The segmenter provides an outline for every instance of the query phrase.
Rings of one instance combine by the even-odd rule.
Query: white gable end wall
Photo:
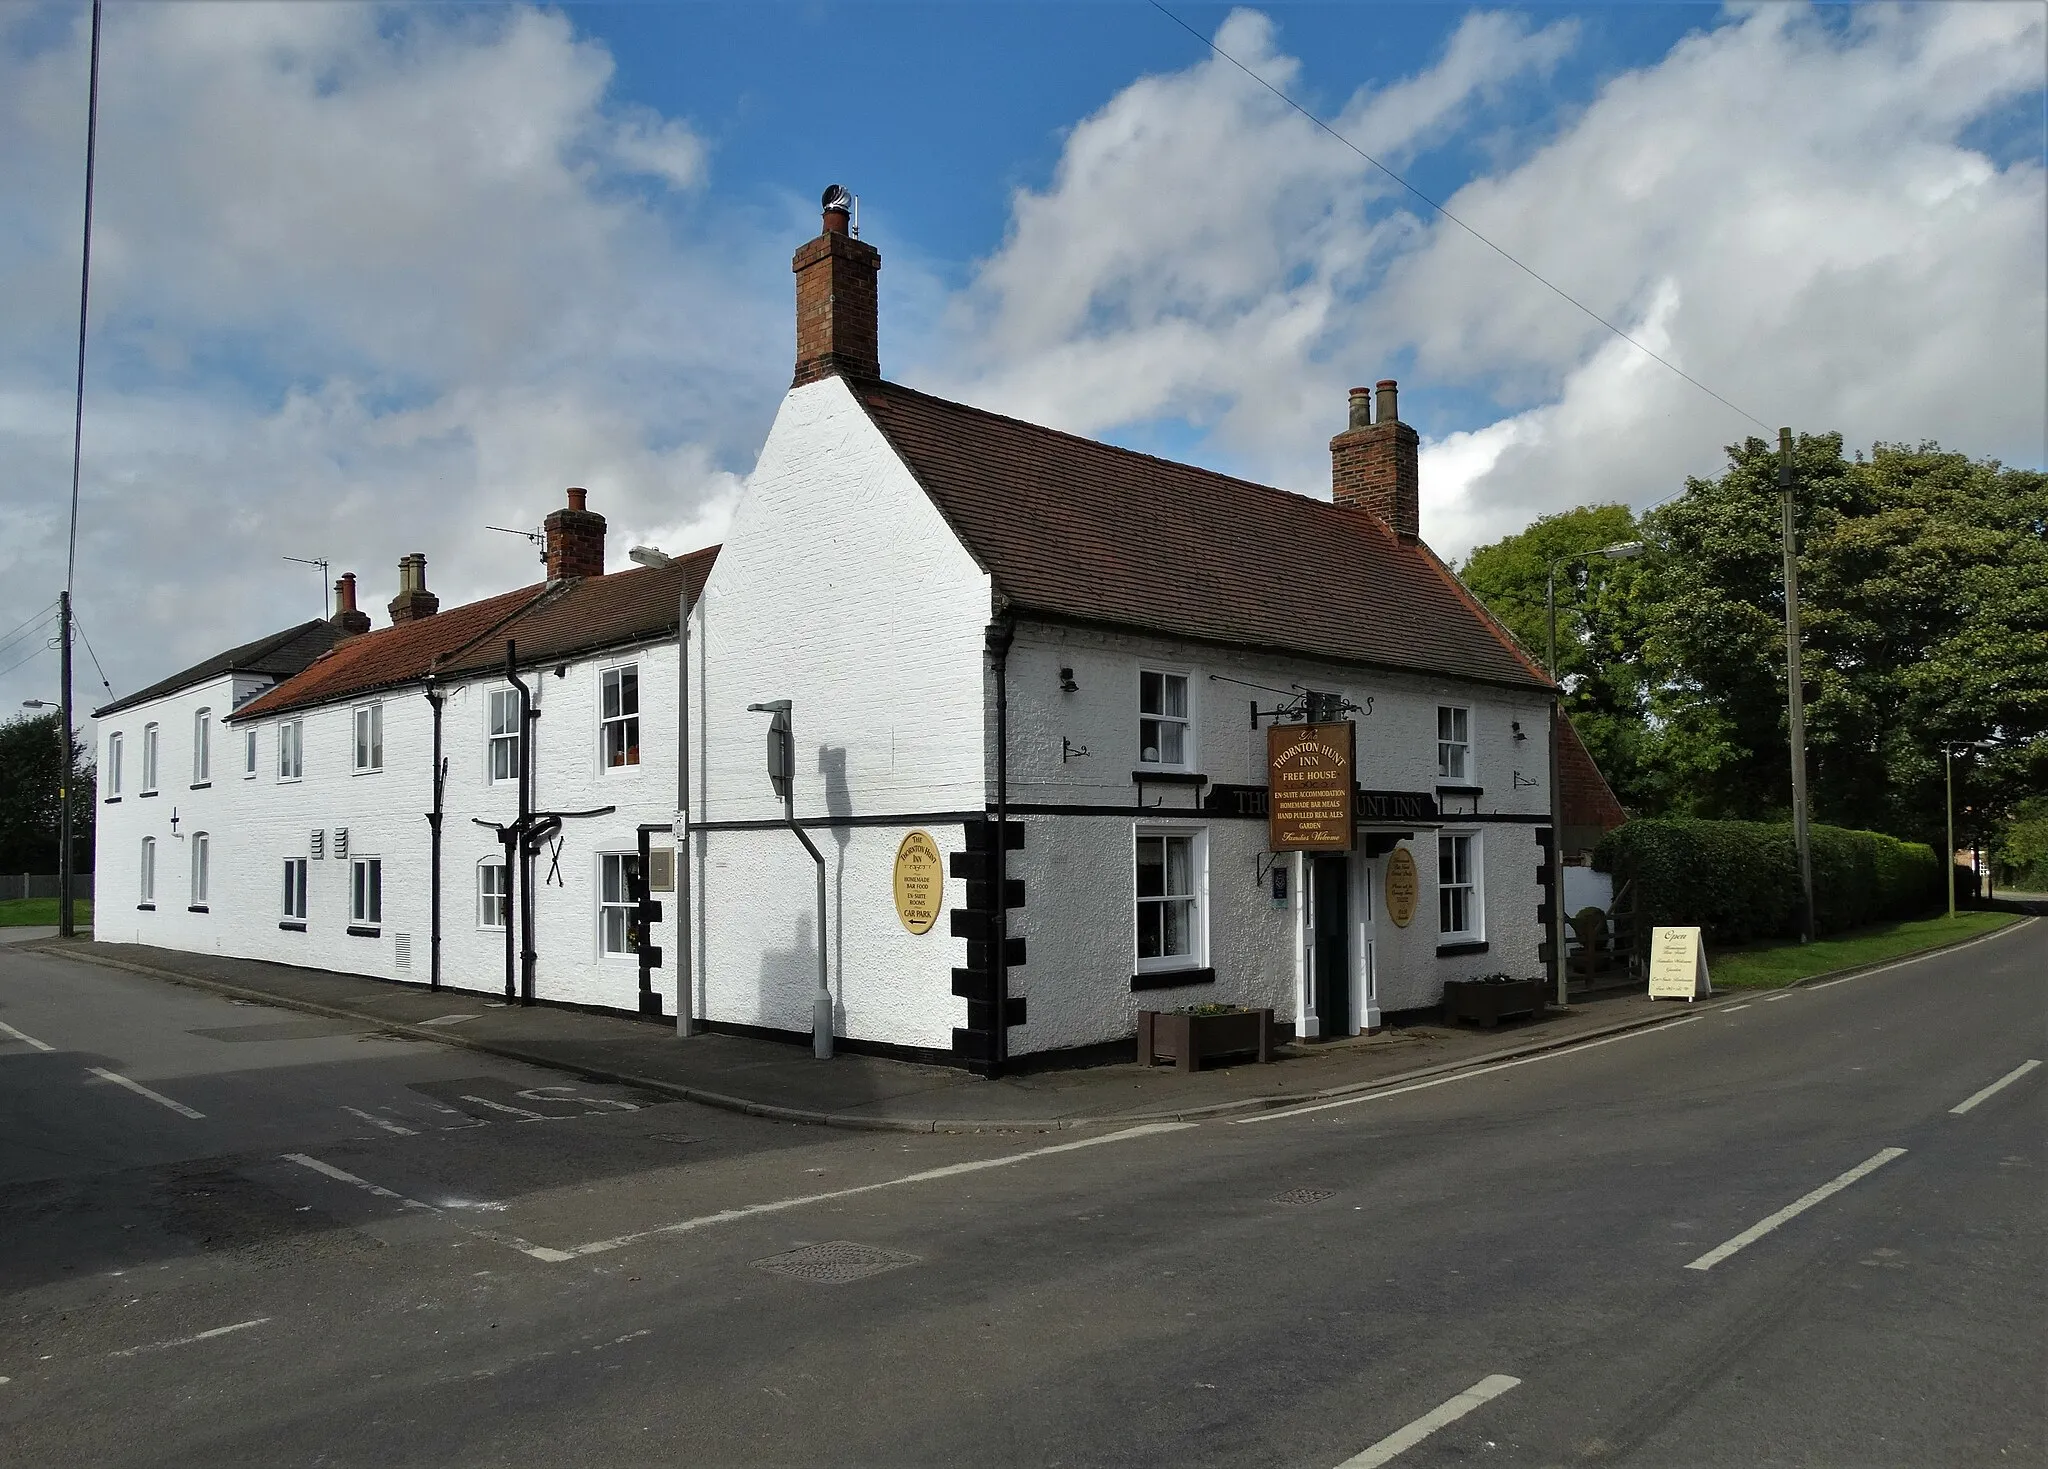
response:
[[[961,848],[959,828],[931,818],[981,812],[987,799],[983,737],[986,694],[983,633],[990,616],[990,582],[842,381],[834,377],[793,390],[784,401],[697,608],[693,635],[694,821],[707,827],[697,839],[701,1013],[715,1021],[808,1032],[815,972],[815,865],[788,830],[765,775],[766,718],[746,705],[786,697],[794,703],[796,816],[832,822],[812,834],[828,861],[828,945],[840,1033],[854,1037],[943,1050],[965,1009],[949,992],[959,947],[941,923],[922,937],[904,930],[893,909],[893,859],[903,831],[922,825],[949,851]]]

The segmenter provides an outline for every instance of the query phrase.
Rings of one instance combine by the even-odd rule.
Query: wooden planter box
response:
[[[1442,1009],[1443,1024],[1451,1025],[1461,1020],[1473,1020],[1486,1027],[1496,1026],[1501,1019],[1540,1014],[1545,1005],[1544,980],[1499,980],[1446,981]]]
[[[1198,1015],[1141,1010],[1138,1014],[1137,1061],[1144,1066],[1173,1062],[1184,1072],[1198,1071],[1204,1063],[1224,1056],[1253,1055],[1260,1064],[1273,1060],[1273,1010],[1267,1008],[1226,1014]]]

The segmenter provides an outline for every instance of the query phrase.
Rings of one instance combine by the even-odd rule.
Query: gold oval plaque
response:
[[[1408,847],[1402,845],[1395,848],[1389,857],[1384,884],[1386,909],[1389,917],[1397,927],[1407,928],[1413,917],[1418,894],[1418,877],[1416,865]]]
[[[894,897],[899,918],[907,930],[916,935],[925,934],[935,925],[944,896],[943,858],[933,837],[923,830],[913,830],[903,838],[896,857],[894,871]]]

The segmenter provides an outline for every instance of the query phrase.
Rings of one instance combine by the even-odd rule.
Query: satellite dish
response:
[[[843,212],[850,212],[853,197],[842,185],[834,184],[826,188],[822,197],[822,204],[825,209]]]

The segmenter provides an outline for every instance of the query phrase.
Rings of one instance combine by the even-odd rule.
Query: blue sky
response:
[[[1745,409],[1753,423],[1662,369],[1454,228],[1260,89],[1149,3],[382,5],[109,2],[78,605],[117,691],[317,610],[311,575],[281,558],[326,555],[381,610],[401,554],[422,550],[445,602],[529,580],[525,548],[480,526],[535,523],[576,482],[612,517],[615,560],[636,539],[682,550],[722,532],[790,370],[790,251],[816,229],[818,190],[841,181],[861,195],[864,234],[883,251],[884,372],[929,391],[1318,494],[1348,384],[1398,375],[1404,416],[1424,432],[1424,534],[1451,557],[1577,502],[1649,503],[1719,465],[1722,445],[1781,424],[1945,445],[2028,465],[2048,459],[2048,240],[2043,191],[2045,10],[2037,3],[1907,7],[1174,4],[1175,13],[1509,251]],[[0,458],[0,631],[34,619],[59,586],[68,468],[86,7],[70,2],[0,9]],[[3,707],[51,683],[34,636],[0,641]]]

